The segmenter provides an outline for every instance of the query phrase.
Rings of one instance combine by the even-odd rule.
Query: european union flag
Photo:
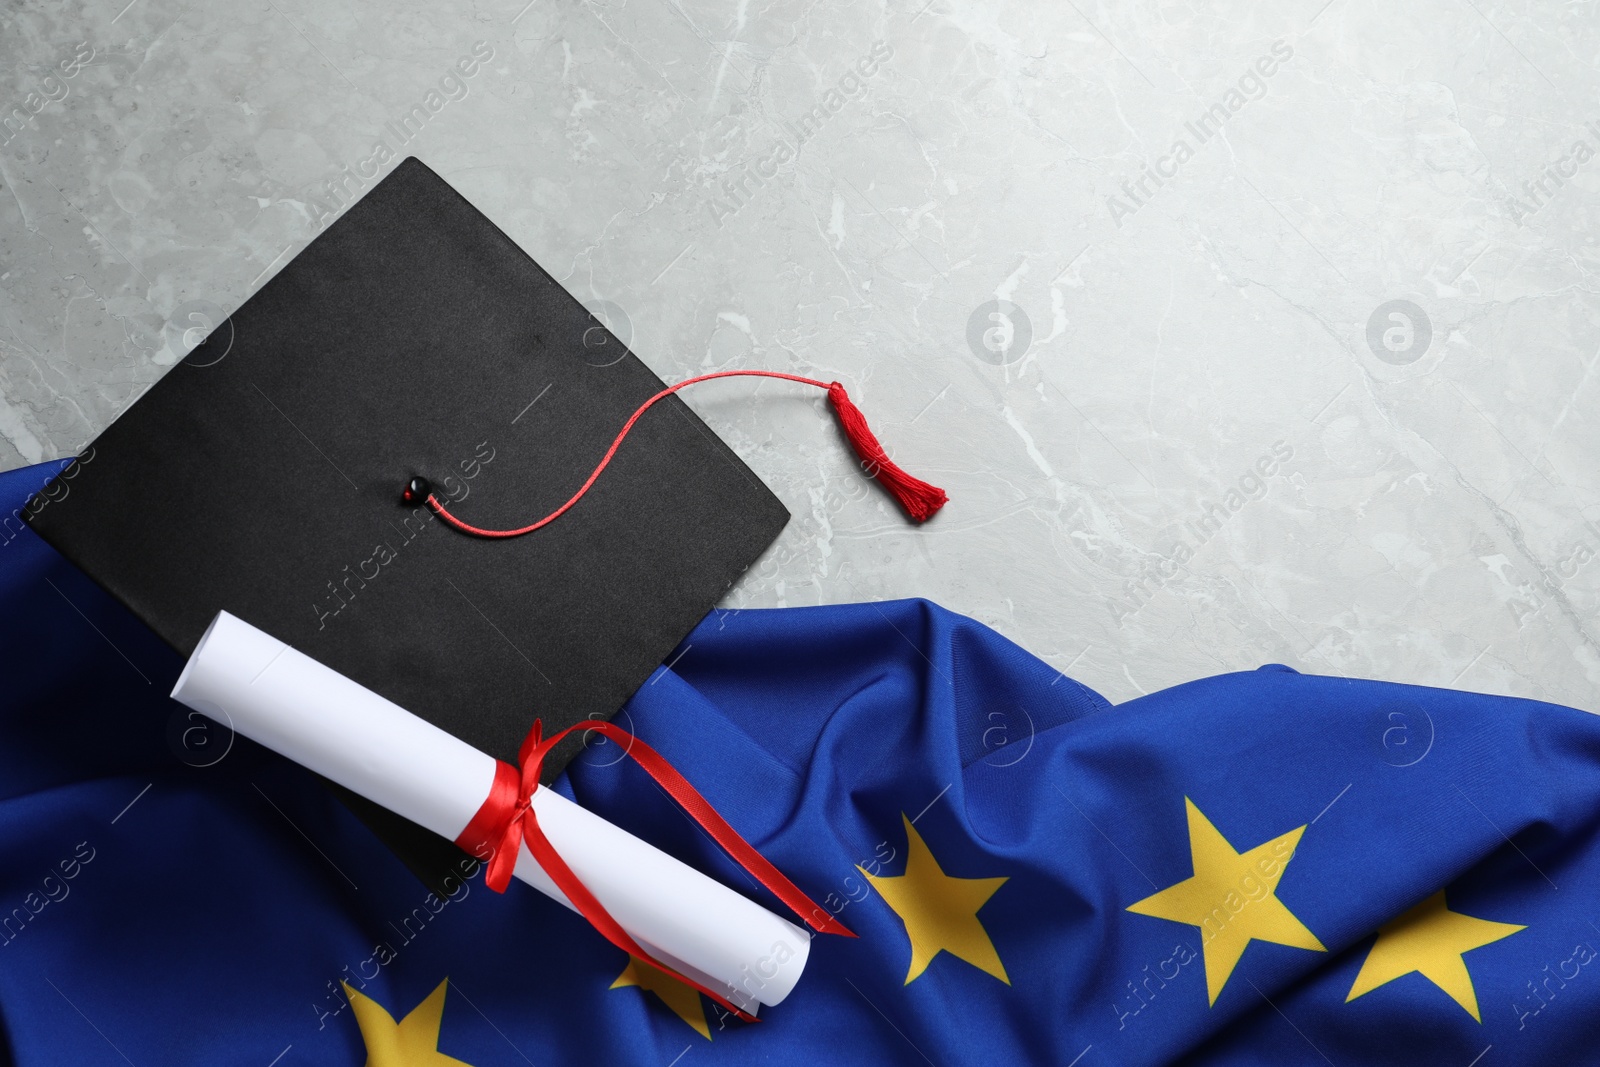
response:
[[[180,663],[127,613],[17,524],[0,522],[0,1021],[15,1064],[591,1064],[1312,1064],[1476,1065],[1591,1062],[1600,991],[1594,838],[1600,827],[1600,719],[1534,701],[1300,674],[1282,665],[1197,681],[1116,706],[981,625],[923,601],[713,613],[630,701],[617,720],[669,758],[750,841],[861,936],[818,939],[798,989],[756,1025],[730,1019],[692,990],[635,965],[565,909],[517,884],[503,898],[483,891],[470,862],[447,897],[430,895],[306,773],[166,700]],[[558,789],[776,909],[612,744],[596,744],[574,763]],[[0,516],[12,515],[53,466],[0,474]]]

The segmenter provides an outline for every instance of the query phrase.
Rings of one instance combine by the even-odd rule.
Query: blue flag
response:
[[[1280,665],[1193,682],[1116,706],[977,623],[922,601],[712,613],[616,719],[670,759],[744,835],[860,938],[817,938],[797,990],[754,1025],[738,1022],[690,989],[634,965],[569,911],[520,884],[496,896],[467,859],[446,896],[431,895],[307,772],[177,706],[166,697],[182,663],[130,615],[14,520],[17,509],[60,465],[0,474],[0,1027],[16,1065],[329,1064],[925,1064],[1589,1064],[1600,1010],[1600,861],[1600,720],[1577,710],[1525,700],[1302,674]],[[558,789],[626,828],[779,911],[613,744],[599,743],[575,760]]]

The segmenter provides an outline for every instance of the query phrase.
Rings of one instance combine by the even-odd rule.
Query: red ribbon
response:
[[[817,932],[857,936],[798,888],[727,823],[704,798],[660,753],[618,726],[604,721],[583,721],[544,740],[541,720],[536,720],[518,752],[519,769],[499,760],[489,795],[454,843],[480,859],[489,850],[485,884],[496,892],[504,892],[510,883],[521,843],[525,842],[531,854],[583,917],[610,942],[643,963],[698,990],[746,1021],[758,1021],[720,994],[652,958],[608,912],[559,855],[541,829],[532,805],[544,757],[563,739],[576,731],[595,731],[619,744],[731,857]]]

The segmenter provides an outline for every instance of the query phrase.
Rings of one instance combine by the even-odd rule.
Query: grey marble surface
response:
[[[1600,16],[1594,5],[1465,0],[1172,4],[645,0],[312,3],[308,0],[4,0],[0,20],[0,468],[75,453],[403,154],[416,154],[456,186],[671,380],[719,368],[766,367],[844,379],[903,465],[948,487],[953,503],[928,527],[913,529],[856,471],[819,403],[740,383],[686,397],[783,497],[795,516],[781,540],[727,601],[738,608],[924,595],[979,618],[1114,700],[1259,663],[1528,696],[1600,710],[1600,403],[1595,190],[1600,187]]]

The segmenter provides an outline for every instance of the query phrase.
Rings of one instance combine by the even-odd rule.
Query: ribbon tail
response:
[[[587,720],[551,736],[547,744],[553,745],[573,731],[593,730],[618,743],[668,794],[694,820],[738,863],[816,931],[854,938],[856,935],[809,897],[738,833],[670,762],[642,740],[609,722]]]
[[[534,857],[583,917],[610,942],[644,964],[695,989],[747,1022],[759,1022],[758,1018],[745,1011],[722,995],[654,959],[610,914],[583,882],[575,874],[543,833],[531,808],[522,822],[523,837]]]
[[[487,796],[477,812],[455,841],[460,848],[486,865],[485,884],[495,892],[504,892],[511,878],[520,845],[517,812],[520,776],[518,770],[502,761],[496,761],[494,778]]]
[[[499,843],[494,849],[485,873],[485,885],[496,893],[505,893],[513,876],[522,838],[522,828],[517,821],[513,821],[507,828]]]

